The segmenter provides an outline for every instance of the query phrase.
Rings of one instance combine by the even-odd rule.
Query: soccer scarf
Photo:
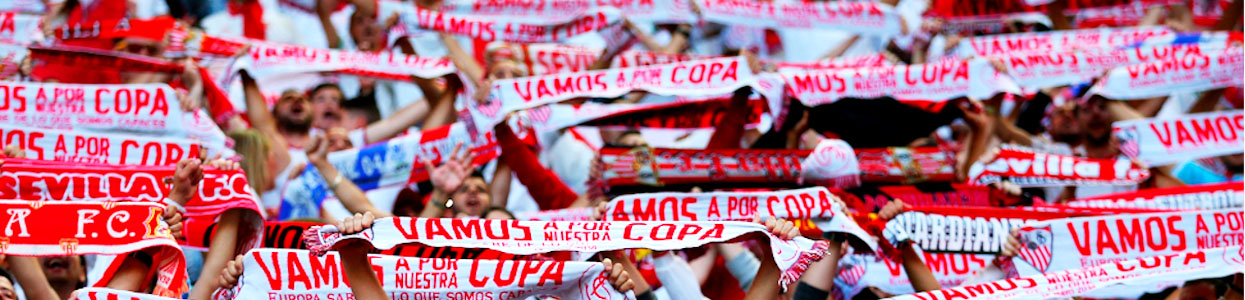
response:
[[[330,153],[327,158],[345,180],[350,180],[361,189],[365,191],[428,180],[429,170],[424,169],[423,160],[429,160],[436,164],[442,163],[451,153],[456,145],[462,142],[463,148],[459,151],[470,151],[476,155],[474,164],[482,165],[500,155],[500,149],[490,129],[478,135],[471,134],[467,124],[461,122],[392,139],[369,146]],[[288,182],[282,193],[282,203],[278,220],[286,220],[302,218],[319,218],[321,205],[324,199],[333,192],[317,169],[309,165],[299,177]]]
[[[1099,214],[1100,212],[1089,210],[1061,209],[970,207],[910,207],[901,214],[886,222],[882,235],[890,246],[897,246],[904,242],[912,242],[926,252],[941,253],[966,253],[989,254],[998,253],[1013,229],[1020,228],[1027,222]]]
[[[1160,255],[1168,255],[1186,251],[1206,250],[1217,247],[1240,246],[1242,239],[1242,211],[1235,209],[1133,214],[1121,214],[1087,217],[1059,219],[1030,223],[1020,229],[1022,248],[1015,260],[1018,272],[1022,275],[1038,274],[1085,267],[1117,260]],[[1121,297],[1126,298],[1138,296],[1118,295],[1109,298]]]
[[[622,18],[618,9],[610,7],[602,7],[586,10],[569,18],[561,18],[552,23],[547,20],[498,20],[487,16],[458,14],[425,9],[411,5],[399,10],[400,17],[408,32],[433,31],[465,36],[484,41],[502,41],[518,43],[562,42],[584,34],[604,30],[610,27],[621,25]]]
[[[785,69],[780,71],[790,95],[810,107],[834,102],[844,98],[875,98],[889,96],[916,106],[937,110],[949,100],[961,97],[976,99],[987,99],[998,93],[1020,94],[1020,89],[1012,79],[994,68],[989,61],[982,59],[946,60],[924,64],[887,67],[842,69],[808,70]]]
[[[878,67],[890,66],[894,65],[886,54],[877,53],[879,54],[870,54],[838,57],[830,59],[825,59],[809,63],[800,63],[780,61],[770,62],[780,70],[785,69],[828,69],[851,68]]]
[[[99,132],[68,131],[4,125],[0,125],[0,146],[16,145],[25,151],[28,158],[71,163],[157,165],[175,164],[182,159],[200,157],[201,145],[193,140],[181,138],[169,138],[139,135],[122,135]],[[214,149],[218,153],[227,149]]]
[[[105,51],[92,48],[69,46],[53,46],[49,47],[37,46],[30,46],[30,54],[33,60],[40,65],[48,64],[63,67],[79,67],[88,66],[92,69],[101,68],[108,68],[126,72],[154,72],[179,74],[185,69],[182,65],[167,60],[115,51]]]
[[[1095,207],[1106,208],[1121,207],[1182,210],[1207,210],[1233,208],[1240,208],[1245,205],[1245,186],[1242,186],[1242,182],[1226,182],[1228,183],[1193,185],[1139,190],[1134,192],[1112,194],[1073,200],[1065,205],[1076,207]]]
[[[861,181],[868,183],[893,183],[910,184],[920,182],[949,182],[954,180],[954,173],[955,153],[938,147],[919,147],[915,148],[903,147],[888,147],[885,148],[855,149],[856,155],[861,167]]]
[[[850,145],[840,140],[823,140],[814,150],[732,149],[724,150],[704,149],[700,150],[653,148],[604,148],[600,150],[600,157],[603,168],[602,178],[608,186],[687,184],[716,183],[754,183],[787,184],[809,182],[845,188],[859,185],[859,166]]]
[[[77,290],[77,298],[72,300],[175,300],[181,298],[174,298],[164,297],[148,294],[137,293],[133,292],[106,288],[101,288],[91,287]],[[173,295],[177,296],[181,295]]]
[[[187,290],[184,258],[169,230],[168,225],[162,222],[161,216],[165,208],[163,204],[147,202],[112,201],[119,198],[98,198],[91,201],[42,201],[0,200],[0,218],[7,220],[4,230],[4,237],[0,237],[0,253],[19,256],[121,255],[154,247],[159,247],[159,253],[153,257],[153,270],[146,278],[159,274],[154,293],[158,295],[176,296]],[[101,286],[105,285],[118,267],[116,262],[103,273],[105,278],[96,283]]]
[[[401,244],[418,243],[430,246],[450,246],[468,248],[486,248],[520,255],[564,251],[595,252],[635,248],[639,246],[656,251],[674,250],[697,247],[711,243],[734,241],[746,234],[761,233],[767,237],[778,268],[783,271],[780,282],[784,286],[797,280],[810,263],[821,258],[828,246],[826,241],[814,241],[801,237],[790,240],[783,240],[769,233],[763,225],[749,222],[711,222],[703,221],[681,222],[670,221],[648,222],[597,222],[500,220],[431,218],[378,218],[371,227],[361,232],[349,235],[341,235],[334,226],[327,225],[311,231],[305,238],[312,251],[321,254],[338,247],[351,239],[369,243],[377,249],[388,249]]]
[[[167,84],[70,84],[15,82],[0,82],[0,91],[5,97],[0,100],[0,123],[22,126],[96,132],[137,132],[154,135],[192,138],[218,148],[225,148],[225,136],[210,118],[202,113],[181,111],[177,95]]]
[[[448,58],[428,58],[385,51],[373,53],[356,51],[325,49],[293,45],[260,42],[251,44],[248,55],[244,56],[232,66],[230,74],[235,74],[239,71],[245,69],[255,78],[263,78],[285,74],[329,72],[357,75],[393,80],[410,80],[412,76],[429,79],[441,77],[455,72],[455,68]]]
[[[840,30],[857,34],[890,36],[901,35],[901,18],[893,7],[873,2],[759,2],[740,0],[696,0],[700,14],[705,20],[722,24],[781,29],[807,29]]]
[[[11,11],[0,12],[0,24],[4,24],[0,28],[0,41],[21,45],[28,45],[40,39],[43,35],[40,30],[41,22],[41,16],[37,15],[19,13]]]
[[[621,96],[632,91],[641,90],[660,95],[701,96],[712,96],[728,94],[742,87],[753,85],[756,81],[751,69],[743,57],[729,57],[676,63],[672,64],[526,77],[494,81],[488,101],[480,105],[466,105],[477,128],[485,131],[500,122],[507,113],[537,106],[578,98],[608,98]]]
[[[1089,91],[1088,95],[1097,95],[1114,100],[1138,100],[1169,95],[1173,93],[1202,91],[1233,86],[1242,86],[1245,82],[1239,75],[1245,72],[1245,50],[1239,47],[1232,47],[1218,53],[1196,54],[1192,53],[1180,58],[1138,64],[1115,68],[1102,77]]]
[[[768,128],[772,119],[767,120],[767,100],[756,98],[748,100],[747,111],[729,111],[731,99],[720,99],[650,104],[608,104],[590,103],[566,105],[554,104],[537,107],[521,111],[517,113],[522,123],[531,127],[538,132],[551,132],[574,126],[591,126],[607,129],[656,128],[669,129],[707,129],[716,128],[728,114],[746,114],[747,120],[744,127],[750,129],[763,127]]]
[[[553,43],[539,43],[535,44],[518,45],[523,53],[522,58],[523,63],[531,75],[542,75],[585,71],[601,57],[605,49],[592,47],[566,45]],[[667,64],[703,59],[714,58],[710,56],[677,53],[673,54],[650,51],[626,50],[619,53],[612,58],[611,66],[623,68]]]
[[[847,204],[858,211],[874,212],[879,210],[893,200],[902,200],[905,204],[915,206],[945,206],[978,207],[992,206],[990,188],[983,186],[944,183],[940,185],[905,185],[872,187],[864,186],[847,190],[857,200],[843,199]],[[864,167],[862,167],[862,173],[866,172]]]
[[[96,19],[75,23],[70,23],[54,30],[52,38],[59,40],[77,40],[81,39],[104,40],[129,37],[139,37],[157,41],[163,41],[167,33],[178,26],[175,19],[166,15],[149,19],[140,19],[126,18],[103,20]]]
[[[171,188],[171,181],[176,169],[175,165],[152,166],[68,163],[8,158],[0,174],[0,199],[15,199],[31,201],[80,201],[96,199],[130,199],[147,202],[164,202]],[[220,213],[230,209],[245,209],[262,215],[258,201],[242,170],[224,171],[204,167],[204,177],[198,187],[198,192],[184,204],[186,218],[206,218],[213,221]]]
[[[1109,49],[1131,45],[1149,39],[1176,36],[1175,32],[1165,27],[1155,26],[1141,26],[1143,27],[1104,28],[1025,33],[990,35],[979,36],[962,40],[959,45],[956,52],[960,57],[989,56],[1009,55],[1019,53],[1049,53],[1090,48]]]
[[[1242,153],[1242,139],[1245,134],[1245,113],[1239,110],[1189,114],[1174,118],[1160,119],[1156,118],[1128,120],[1113,123],[1113,128],[1120,141],[1122,151],[1131,157],[1135,157],[1152,166],[1167,165],[1200,158]]]
[[[824,232],[843,233],[856,238],[855,242],[868,247],[857,250],[870,251],[877,248],[871,236],[866,232],[849,216],[843,214],[843,208],[833,201],[830,193],[824,186],[800,189],[763,192],[723,192],[689,193],[674,192],[633,194],[616,197],[608,203],[602,220],[607,221],[752,221],[755,215],[796,220],[812,220],[815,225]]]
[[[869,287],[875,287],[893,295],[902,295],[914,293],[909,277],[903,267],[902,261],[893,260],[886,257],[858,254],[851,254],[843,257],[839,263],[839,272],[834,282],[844,294],[844,299],[850,299],[863,290]],[[923,252],[920,257],[940,284],[945,287],[954,287],[976,276],[976,272],[986,268],[997,257],[992,254],[934,253]]]
[[[970,184],[986,185],[1006,179],[1022,187],[1034,187],[1076,185],[1118,185],[1137,184],[1150,176],[1149,170],[1138,165],[1127,158],[1107,159],[1096,159],[1041,153],[1019,147],[1004,145],[993,157],[973,164],[969,171]]]
[[[21,81],[23,76],[20,72],[20,65],[30,53],[26,47],[19,45],[0,42],[0,80],[7,81]]]
[[[46,9],[43,1],[35,0],[13,0],[0,3],[0,11],[7,12],[4,14],[13,13],[40,14],[45,13]]]
[[[602,263],[596,262],[550,261],[462,260],[458,259],[416,258],[382,255],[369,255],[368,260],[385,292],[393,299],[525,299],[531,297],[550,297],[558,299],[626,299],[610,285]],[[270,298],[277,299],[347,299],[352,294],[338,253],[332,252],[319,256],[300,250],[256,249],[244,256],[244,272],[234,290],[218,290],[213,296],[213,300]]]
[[[1157,61],[1178,61],[1189,56],[1199,56],[1221,52],[1228,46],[1222,44],[1200,43],[1198,44],[1167,44],[1144,46],[1135,48],[1077,51],[1039,52],[1022,53],[996,57],[1007,63],[1009,69],[1008,74],[1012,76],[1018,84],[1027,89],[1037,89],[1078,84],[1094,77],[1100,76],[1106,71],[1118,67]]]
[[[595,8],[613,7],[618,9],[630,20],[657,24],[680,23],[694,23],[699,19],[691,8],[691,3],[686,0],[631,0],[621,1],[617,0],[605,1],[563,2],[549,1],[539,2],[478,1],[464,0],[445,0],[440,10],[447,13],[485,17],[490,19],[539,23],[564,23],[574,16],[580,15]]]
[[[978,284],[912,294],[889,298],[895,300],[1003,299],[1055,299],[1082,296],[1093,298],[1118,298],[1108,294],[1130,294],[1134,296],[1117,296],[1124,298],[1134,298],[1146,292],[1156,292],[1171,286],[1178,286],[1191,279],[1224,277],[1238,272],[1242,267],[1242,248],[1238,245],[1230,247],[1199,250],[1129,259],[1097,265]]]

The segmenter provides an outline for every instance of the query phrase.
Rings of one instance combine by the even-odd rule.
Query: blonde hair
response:
[[[232,130],[228,135],[235,143],[234,149],[242,158],[240,165],[247,177],[250,185],[255,191],[260,192],[268,191],[268,177],[267,162],[269,155],[269,146],[266,140],[261,133],[254,129]]]

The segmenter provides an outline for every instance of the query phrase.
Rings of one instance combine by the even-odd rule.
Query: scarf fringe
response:
[[[787,286],[799,279],[812,263],[820,260],[824,257],[829,248],[829,243],[823,240],[819,240],[814,243],[812,250],[802,252],[797,260],[792,266],[782,273],[779,282],[785,293]]]

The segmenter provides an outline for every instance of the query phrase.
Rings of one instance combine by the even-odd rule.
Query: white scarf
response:
[[[1128,120],[1113,123],[1115,134],[1119,138],[1122,151],[1127,155],[1135,157],[1152,166],[1162,166],[1200,158],[1242,153],[1242,140],[1245,136],[1245,114],[1240,110],[1190,114],[1170,119],[1159,119],[1155,118]]]
[[[421,258],[381,255],[369,255],[368,260],[385,292],[393,299],[520,299],[550,296],[559,299],[626,299],[609,284],[603,264],[595,262],[492,260],[466,260],[438,258]],[[335,251],[316,257],[306,250],[256,249],[244,255],[244,272],[234,290],[216,290],[213,300],[244,299],[329,299],[351,295],[351,289],[343,271],[339,255]]]
[[[972,59],[970,60],[946,60],[920,65],[867,68],[807,70],[785,69],[780,71],[786,83],[788,92],[807,106],[813,106],[832,103],[843,98],[873,98],[889,96],[901,101],[941,103],[959,97],[967,97],[975,99],[987,99],[1000,92],[1019,94],[1020,90],[1016,83],[1006,75],[997,71],[986,59]]]
[[[470,37],[486,41],[503,41],[519,43],[554,42],[562,42],[583,34],[599,31],[609,27],[619,25],[622,18],[619,10],[611,7],[602,7],[586,10],[567,18],[561,18],[553,20],[519,20],[495,19],[488,16],[459,14],[429,10],[411,5],[400,11],[401,23],[406,25],[408,32],[418,32],[424,30],[434,31]]]
[[[1227,183],[1179,186],[1175,187],[1147,189],[1124,193],[1105,195],[1070,201],[1065,205],[1077,207],[1091,207],[1110,208],[1121,207],[1184,210],[1203,210],[1233,208],[1241,208],[1245,203],[1245,189],[1240,182],[1229,182]]]
[[[1073,270],[1115,261],[1195,251],[1204,251],[1212,248],[1233,246],[1240,247],[1242,239],[1242,213],[1238,208],[1226,210],[1113,215],[1094,217],[1060,219],[1031,223],[1020,229],[1022,247],[1013,261],[1020,275],[1049,274],[1064,270]],[[1145,291],[1135,290],[1113,290],[1109,293],[1095,294],[1099,297],[1110,298],[1135,298]]]
[[[5,25],[0,27],[0,41],[8,42],[23,45],[28,45],[41,39],[44,34],[40,30],[42,19],[40,15],[17,13],[7,9],[2,9],[6,5],[0,4],[0,24]],[[43,7],[42,3],[35,1],[28,1],[35,3],[23,8],[21,3],[26,1],[17,0],[15,1],[4,1],[9,4],[17,4],[17,7],[24,9],[34,7]]]
[[[1009,65],[1008,73],[1023,87],[1029,89],[1037,89],[1077,84],[1101,75],[1106,71],[1118,67],[1158,61],[1178,60],[1189,55],[1201,55],[1221,52],[1227,47],[1222,43],[1202,43],[1198,44],[1163,44],[1124,49],[1101,49],[1090,51],[1078,51],[1032,52],[995,56]]]
[[[1005,55],[1017,53],[1049,52],[1091,48],[1108,49],[1129,45],[1152,38],[1171,37],[1177,33],[1164,27],[1154,26],[1144,27],[1108,28],[1051,31],[1047,32],[988,35],[970,38],[961,41],[956,52],[960,57],[989,56]]]
[[[519,22],[527,22],[564,23],[574,16],[582,15],[586,11],[596,8],[612,7],[619,9],[629,20],[654,23],[694,23],[698,19],[687,0],[622,0],[573,2],[567,1],[495,1],[449,0],[442,4],[441,11],[448,13],[485,17],[494,20],[501,20]]]
[[[784,286],[797,280],[810,263],[820,259],[828,245],[825,241],[814,241],[801,237],[790,240],[784,240],[770,234],[763,225],[749,222],[710,222],[704,221],[682,222],[667,221],[649,222],[584,222],[562,221],[527,221],[505,220],[391,217],[376,220],[370,228],[358,233],[347,235],[340,234],[335,226],[329,225],[311,228],[304,236],[308,248],[317,253],[323,253],[340,246],[336,244],[352,240],[367,242],[378,249],[385,250],[402,244],[415,243],[436,247],[486,248],[521,255],[563,251],[595,252],[635,248],[639,246],[657,251],[691,248],[713,243],[732,241],[746,234],[761,233],[767,237],[778,268],[783,271],[779,284]]]
[[[184,158],[198,158],[201,151],[207,150],[210,156],[216,153],[224,153],[227,158],[233,156],[232,149],[200,149],[200,144],[191,139],[172,137],[162,137],[126,134],[122,135],[102,132],[70,131],[4,125],[0,125],[0,134],[8,141],[4,145],[19,145],[31,159],[65,162],[104,164],[157,165],[175,164]]]
[[[845,299],[849,299],[868,287],[875,287],[892,294],[901,295],[914,293],[910,279],[904,269],[902,261],[893,261],[889,258],[870,255],[850,254],[840,260],[839,269],[835,282],[844,292]],[[963,282],[974,277],[977,271],[984,269],[993,261],[996,255],[990,254],[932,253],[924,251],[921,255],[922,260],[942,286],[949,287],[959,286]]]
[[[243,56],[230,67],[230,75],[244,69],[254,78],[260,79],[272,76],[287,74],[329,72],[349,74],[395,80],[410,80],[412,76],[429,79],[438,78],[455,72],[456,68],[448,58],[429,58],[384,51],[374,53],[344,50],[325,49],[294,45],[287,45],[255,41],[250,44],[249,55]]]
[[[696,0],[696,4],[705,20],[724,24],[771,28],[826,29],[839,30],[859,34],[891,36],[901,34],[901,18],[893,7],[873,2],[848,2],[844,1],[824,2],[798,2],[794,1],[776,2],[761,2],[737,0]]]
[[[1196,92],[1224,87],[1245,85],[1245,80],[1240,75],[1245,72],[1245,53],[1240,47],[1232,47],[1222,52],[1199,55],[1191,53],[1179,59],[1158,61],[1115,68],[1100,79],[1086,95],[1099,95],[1114,100],[1137,100],[1163,96],[1183,92]]]

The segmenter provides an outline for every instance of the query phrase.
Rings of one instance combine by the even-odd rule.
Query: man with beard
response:
[[[267,178],[255,178],[250,180],[263,180],[268,190],[260,191],[262,202],[269,211],[273,212],[280,207],[281,201],[280,190],[290,178],[291,173],[295,166],[301,165],[307,162],[307,155],[302,149],[310,141],[310,130],[314,117],[310,101],[306,95],[298,91],[290,90],[283,92],[273,107],[272,112],[268,110],[255,79],[243,70],[241,75],[247,106],[246,113],[252,127],[261,134],[267,145],[268,153],[265,167],[269,170],[281,170],[276,172],[268,172]]]

